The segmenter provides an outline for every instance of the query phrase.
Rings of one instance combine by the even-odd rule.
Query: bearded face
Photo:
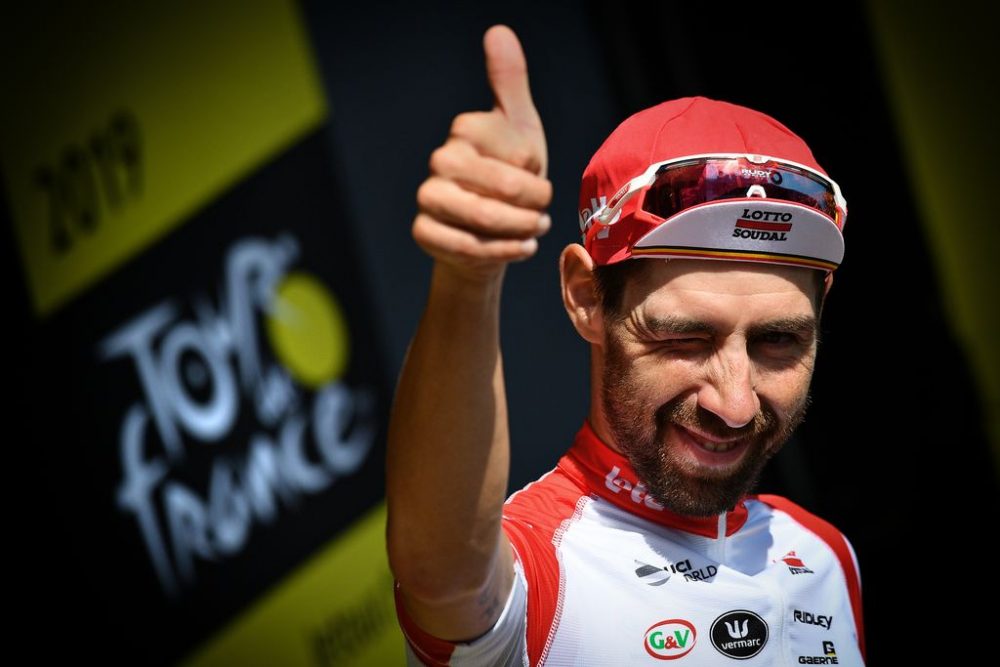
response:
[[[814,274],[805,269],[758,266],[743,263],[678,261],[656,266],[627,291],[620,316],[605,318],[601,349],[599,402],[605,438],[626,456],[653,498],[671,510],[687,516],[711,516],[731,509],[753,488],[766,462],[781,448],[804,417],[816,351],[817,323]]]
[[[808,402],[808,394],[804,394],[796,406],[789,412],[779,415],[765,402],[747,425],[735,428],[729,426],[720,417],[698,405],[694,393],[679,395],[657,406],[623,352],[621,344],[608,336],[601,396],[606,420],[618,445],[653,498],[672,511],[689,516],[711,516],[731,509],[754,488],[767,461],[780,449],[803,419]],[[721,454],[735,458],[728,466],[701,466],[694,457],[686,455],[692,447],[712,446]]]

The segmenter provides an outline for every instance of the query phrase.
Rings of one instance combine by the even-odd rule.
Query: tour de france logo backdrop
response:
[[[242,664],[250,660],[280,664],[386,664],[402,656],[384,547],[384,435],[389,395],[362,268],[358,262],[326,136],[327,108],[294,4],[278,3],[244,14],[211,2],[178,11],[168,8],[65,16],[48,40],[21,44],[31,68],[12,68],[11,87],[21,104],[4,107],[0,153],[4,190],[33,310],[31,341],[47,411],[34,413],[33,436],[45,445],[46,469],[39,479],[70,588],[64,592],[95,612],[79,623],[103,629],[94,639],[112,662]],[[47,59],[35,52],[65,48],[74,59]],[[64,82],[66,89],[34,85],[40,79]],[[51,97],[75,91],[72,106]]]
[[[54,473],[77,544],[93,545],[82,550],[83,571],[119,613],[115,621],[149,646],[173,651],[217,628],[381,500],[385,416],[389,400],[365,307],[363,285],[341,231],[330,226],[337,212],[323,158],[322,132],[316,134],[234,189],[170,237],[52,316],[44,325],[44,339],[59,342],[47,367],[64,370],[59,402],[70,407],[75,434],[71,447],[60,448],[60,468]],[[65,424],[54,422],[40,428],[60,435]],[[391,595],[391,581],[383,581],[386,598]]]

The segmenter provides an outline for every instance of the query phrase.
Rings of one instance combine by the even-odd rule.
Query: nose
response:
[[[752,421],[760,409],[760,403],[755,386],[755,371],[744,342],[734,341],[713,355],[709,364],[707,376],[698,393],[698,402],[699,406],[715,414],[731,428],[743,427]]]

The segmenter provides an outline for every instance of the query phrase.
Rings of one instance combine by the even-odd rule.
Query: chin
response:
[[[632,460],[633,467],[644,482],[653,498],[672,511],[687,516],[708,517],[729,511],[756,488],[759,477],[767,461],[780,447],[774,446],[765,447],[751,445],[743,456],[731,465],[720,467],[699,466],[688,461],[677,461],[664,450],[659,461]]]

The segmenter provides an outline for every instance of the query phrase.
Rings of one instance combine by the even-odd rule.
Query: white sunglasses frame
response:
[[[605,207],[599,209],[592,214],[589,220],[588,229],[595,222],[605,226],[614,225],[616,217],[626,202],[643,189],[652,185],[659,170],[672,164],[699,159],[745,159],[754,164],[765,164],[769,162],[790,166],[807,172],[830,185],[833,192],[836,206],[841,212],[841,220],[837,227],[843,228],[847,215],[847,204],[838,184],[834,180],[809,166],[786,159],[756,154],[732,153],[707,153],[684,156],[652,164],[640,175],[628,181],[611,199]]]

